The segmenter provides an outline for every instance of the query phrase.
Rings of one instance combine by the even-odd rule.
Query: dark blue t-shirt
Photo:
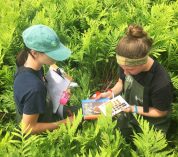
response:
[[[14,96],[15,102],[17,106],[17,109],[22,116],[23,113],[28,115],[37,114],[41,114],[45,113],[46,107],[46,98],[47,92],[44,81],[43,80],[43,75],[42,70],[36,71],[30,68],[20,67],[15,77],[14,84]]]

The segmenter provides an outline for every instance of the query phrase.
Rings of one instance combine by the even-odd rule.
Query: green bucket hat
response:
[[[26,46],[27,47],[33,50],[38,51],[42,53],[44,53],[51,58],[55,60],[60,61],[67,59],[71,54],[71,51],[60,42],[59,38],[53,29],[52,29],[47,26],[40,24],[38,25],[34,25],[26,29],[22,34],[23,40]]]

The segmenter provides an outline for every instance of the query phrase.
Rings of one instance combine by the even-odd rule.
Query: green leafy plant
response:
[[[136,157],[137,156],[153,157],[156,156],[174,156],[173,151],[174,150],[166,150],[166,148],[168,145],[168,143],[166,139],[165,134],[160,131],[162,130],[156,131],[153,126],[149,126],[151,125],[145,120],[141,117],[139,116],[138,115],[137,120],[141,129],[141,133],[138,133],[134,132],[134,136],[133,137],[134,141],[133,141],[135,145],[136,149],[136,151],[132,151],[132,155]]]
[[[142,25],[144,28],[154,40],[153,46],[150,55],[161,63],[169,73],[175,89],[176,97],[174,101],[172,117],[178,123],[177,105],[178,79],[177,80],[178,70],[178,54],[177,44],[178,42],[178,19],[178,4],[176,0],[157,0],[153,1],[149,0],[126,0],[122,1],[116,0],[64,0],[60,1],[54,0],[24,0],[8,0],[1,2],[0,19],[0,94],[0,127],[2,130],[0,134],[0,156],[17,156],[114,156],[132,156],[146,156],[159,156],[171,155],[172,149],[166,150],[167,143],[161,132],[156,132],[153,128],[148,133],[148,124],[140,119],[139,119],[143,132],[142,134],[134,134],[134,144],[138,147],[137,151],[131,149],[125,142],[119,131],[114,129],[115,124],[110,117],[102,117],[96,122],[81,121],[82,114],[81,111],[72,125],[62,126],[58,129],[41,136],[29,138],[19,130],[15,130],[15,133],[11,134],[9,130],[15,127],[14,115],[15,111],[15,105],[13,101],[13,76],[15,72],[15,57],[18,51],[23,47],[21,35],[23,30],[31,25],[40,23],[48,25],[54,29],[60,37],[60,40],[73,51],[72,55],[69,60],[62,63],[58,63],[59,66],[64,68],[74,79],[80,86],[73,90],[70,105],[81,105],[80,101],[89,97],[97,90],[103,91],[115,84],[118,78],[118,67],[115,57],[115,48],[119,39],[123,36],[128,25],[134,23]],[[175,133],[172,140],[176,141],[178,136]],[[9,142],[15,137],[19,137],[13,143]],[[177,150],[177,143],[175,142],[175,150]]]

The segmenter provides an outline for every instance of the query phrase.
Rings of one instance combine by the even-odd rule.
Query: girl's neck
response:
[[[32,68],[32,69],[37,71],[41,69],[42,65],[40,64],[39,63],[37,60],[32,57],[33,56],[28,55],[28,57],[24,65],[24,67],[27,67]]]
[[[148,60],[144,67],[144,71],[149,71],[151,68],[154,62],[154,60],[150,57],[148,57]]]

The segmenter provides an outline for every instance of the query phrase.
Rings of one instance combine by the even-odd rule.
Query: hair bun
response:
[[[130,25],[128,28],[127,33],[125,33],[129,36],[137,38],[147,37],[147,33],[145,32],[141,26],[135,25]]]

